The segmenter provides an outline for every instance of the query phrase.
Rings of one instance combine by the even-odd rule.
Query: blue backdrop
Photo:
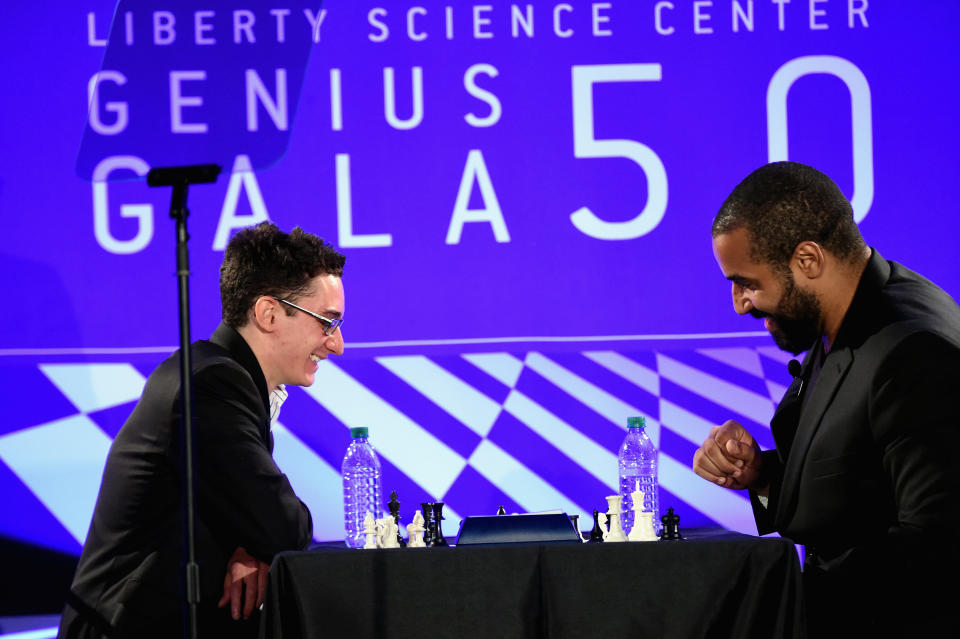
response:
[[[8,284],[0,350],[0,384],[6,395],[0,421],[0,534],[78,553],[86,533],[106,451],[154,366],[175,348],[177,333],[174,227],[167,214],[169,193],[135,178],[156,165],[217,161],[225,170],[218,183],[191,189],[192,334],[205,338],[219,322],[217,270],[231,232],[264,219],[318,233],[346,252],[346,354],[321,366],[314,387],[293,392],[275,429],[278,461],[313,511],[317,539],[339,539],[342,529],[339,466],[351,425],[368,426],[386,468],[385,491],[398,490],[405,522],[428,497],[447,501],[450,533],[464,515],[553,509],[588,514],[616,487],[616,453],[629,415],[646,415],[660,450],[661,505],[676,507],[684,525],[715,524],[755,532],[746,499],[703,482],[688,469],[694,451],[712,425],[737,417],[771,445],[767,422],[788,381],[785,361],[757,321],[737,317],[710,248],[709,222],[725,196],[749,171],[770,160],[791,159],[813,164],[832,176],[851,199],[867,242],[958,294],[960,275],[953,248],[959,224],[949,200],[956,142],[959,7],[950,2],[799,0],[411,3],[330,0],[324,4],[211,1],[199,9],[184,1],[54,1],[39,9],[15,3],[0,22],[6,92],[0,104],[0,206],[5,232],[0,259]]]

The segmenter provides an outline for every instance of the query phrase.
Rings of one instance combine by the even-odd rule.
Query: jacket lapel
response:
[[[811,390],[811,395],[800,412],[799,421],[789,454],[786,460],[777,513],[778,528],[787,523],[781,520],[783,516],[793,514],[799,494],[801,471],[811,443],[819,428],[826,411],[834,399],[837,392],[853,361],[851,348],[842,348],[832,351],[826,358],[815,386]]]
[[[795,378],[781,399],[771,420],[770,426],[780,461],[785,462],[793,442],[799,421],[805,382],[810,376],[810,369],[816,356],[816,346],[808,351],[803,361],[800,376]]]

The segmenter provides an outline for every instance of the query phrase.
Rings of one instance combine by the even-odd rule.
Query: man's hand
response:
[[[249,619],[255,607],[259,608],[263,604],[269,565],[259,561],[253,557],[242,547],[237,547],[228,562],[226,574],[224,580],[224,589],[222,598],[218,603],[218,607],[231,606],[231,615],[234,620],[240,620],[242,611],[243,619]]]
[[[737,490],[751,488],[762,494],[767,493],[767,486],[755,486],[760,476],[760,469],[762,461],[759,447],[751,435],[738,423],[731,420],[712,428],[708,437],[694,455],[693,468],[696,474],[718,485]]]

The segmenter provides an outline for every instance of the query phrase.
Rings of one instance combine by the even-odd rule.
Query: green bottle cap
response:
[[[350,429],[350,434],[352,438],[364,437],[368,437],[368,427],[354,427]]]
[[[645,417],[641,416],[636,416],[634,417],[628,417],[627,424],[628,428],[645,428]]]

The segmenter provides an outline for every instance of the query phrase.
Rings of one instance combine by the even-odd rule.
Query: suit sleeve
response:
[[[194,374],[194,405],[200,515],[221,541],[231,549],[240,546],[262,561],[268,562],[280,551],[306,548],[312,539],[312,520],[309,510],[297,497],[287,479],[277,466],[261,435],[260,426],[265,418],[259,393],[247,373],[232,363],[207,367]]]
[[[900,606],[933,628],[956,623],[955,589],[943,585],[955,582],[960,563],[960,475],[960,412],[957,393],[960,350],[931,334],[917,334],[903,341],[878,368],[871,387],[869,417],[872,434],[882,453],[882,464],[892,490],[894,511],[887,534],[876,540],[865,540],[857,563],[870,581],[873,596],[881,605]]]
[[[874,438],[881,448],[884,468],[891,481],[896,508],[897,522],[889,531],[892,536],[914,537],[918,535],[954,538],[960,531],[960,463],[956,456],[960,450],[960,404],[957,394],[960,389],[960,350],[932,334],[916,334],[903,341],[880,366],[873,380],[869,418]]]

